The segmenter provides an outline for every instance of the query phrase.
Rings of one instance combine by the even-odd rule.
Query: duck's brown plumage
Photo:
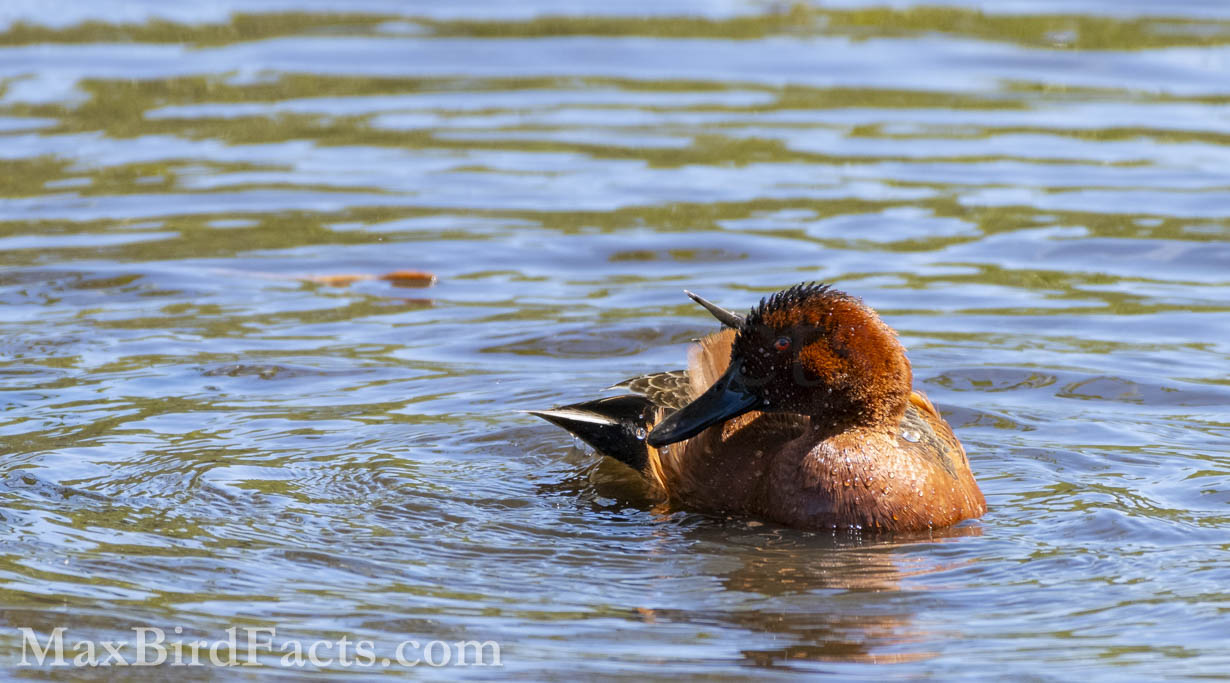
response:
[[[746,315],[719,319],[739,329],[724,329],[699,340],[689,351],[688,370],[641,376],[616,385],[636,393],[535,412],[641,472],[659,496],[675,505],[709,512],[751,515],[799,528],[904,531],[946,526],[985,513],[985,503],[960,442],[924,394],[912,390],[910,365],[893,331],[859,300],[824,286],[806,285],[779,292]]]

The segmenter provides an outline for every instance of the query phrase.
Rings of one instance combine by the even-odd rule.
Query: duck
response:
[[[717,319],[722,327],[691,344],[686,369],[640,375],[613,385],[621,394],[530,413],[570,432],[599,453],[629,466],[643,477],[651,496],[666,506],[716,515],[746,517],[801,529],[876,533],[913,532],[946,527],[984,515],[987,507],[962,444],[926,394],[913,388],[912,368],[896,332],[861,300],[822,282],[806,282],[775,292],[741,315],[690,292],[684,292]]]

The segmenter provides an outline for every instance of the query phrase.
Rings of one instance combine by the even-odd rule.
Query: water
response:
[[[90,677],[98,670],[19,668],[24,626],[43,637],[63,625],[66,641],[134,640],[133,626],[161,627],[168,638],[224,640],[226,628],[276,627],[278,643],[369,639],[382,657],[407,639],[498,641],[502,667],[416,668],[427,677],[708,675],[723,678],[829,672],[864,678],[1001,675],[1119,680],[1223,673],[1230,579],[1230,341],[1230,11],[1221,3],[1017,3],[981,12],[969,1],[938,8],[841,2],[828,8],[735,2],[346,3],[259,1],[14,3],[0,8],[0,540],[0,655],[8,675]],[[991,509],[980,522],[922,537],[877,540],[655,509],[620,466],[601,462],[559,430],[515,411],[584,399],[629,376],[682,365],[685,342],[713,325],[680,291],[686,287],[736,310],[789,283],[830,281],[878,308],[907,344],[917,379],[962,437]],[[434,272],[438,284],[366,279],[344,285],[310,278],[399,271]],[[239,676],[278,673],[278,656],[266,656]],[[315,667],[345,679],[357,671],[335,660]]]

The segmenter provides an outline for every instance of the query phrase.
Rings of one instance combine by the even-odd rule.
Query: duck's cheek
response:
[[[791,379],[794,385],[800,388],[814,390],[815,388],[828,385],[828,383],[825,378],[808,371],[803,362],[797,361],[791,366]]]
[[[770,362],[746,360],[739,363],[739,374],[744,387],[761,394],[764,389],[775,384],[783,369]]]

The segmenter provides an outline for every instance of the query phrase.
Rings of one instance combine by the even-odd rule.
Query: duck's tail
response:
[[[646,442],[646,437],[658,417],[658,408],[645,396],[628,394],[564,406],[548,410],[536,410],[526,411],[566,430],[594,448],[599,453],[623,462],[648,478],[654,479],[651,449]]]

